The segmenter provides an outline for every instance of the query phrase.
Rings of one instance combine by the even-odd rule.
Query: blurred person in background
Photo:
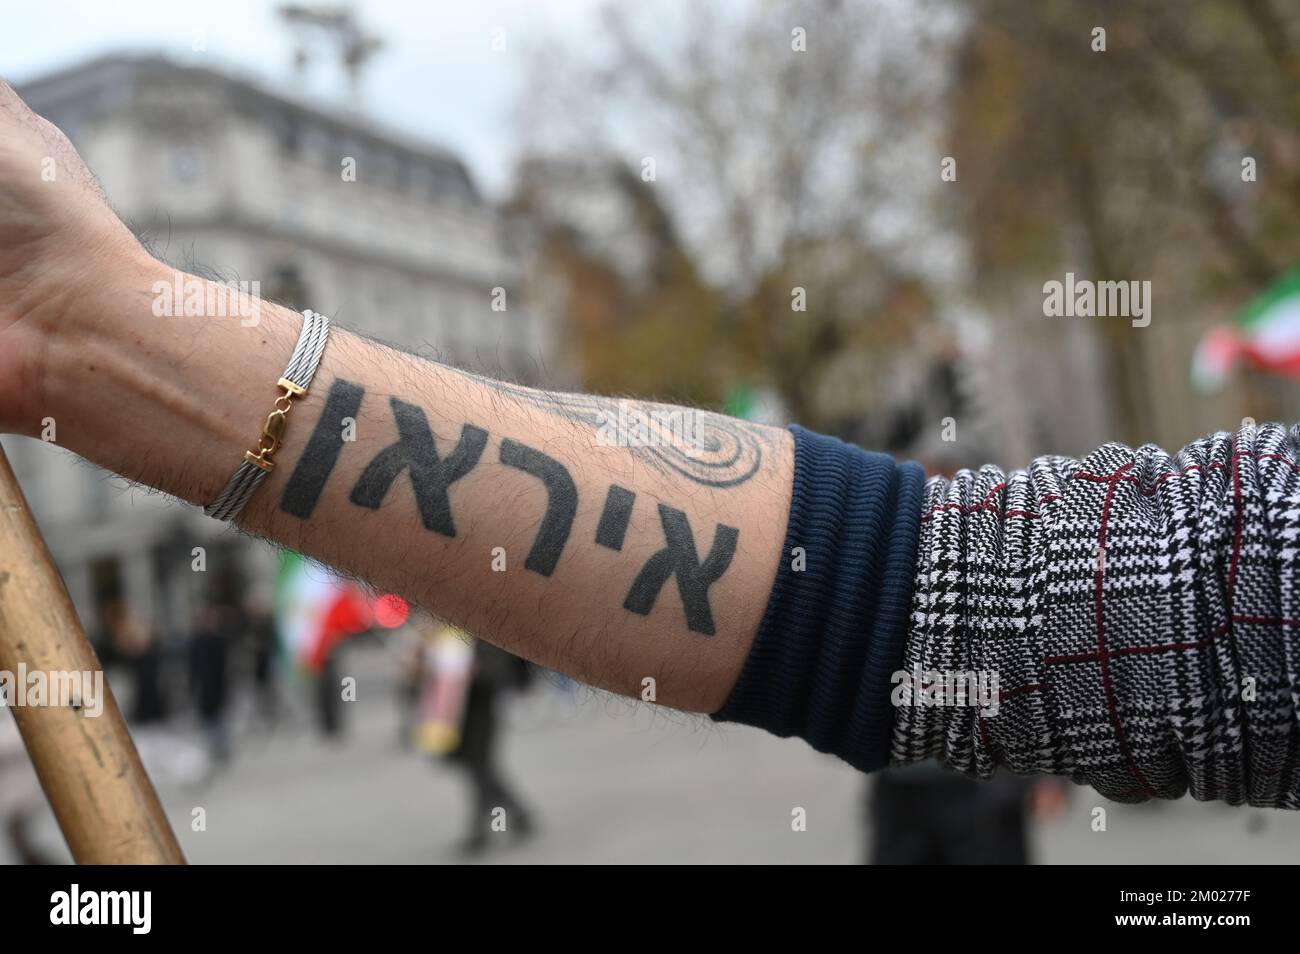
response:
[[[313,678],[313,690],[318,729],[327,741],[341,742],[346,729],[346,708],[343,704],[344,685],[340,673],[340,661],[350,639],[370,630],[375,623],[371,600],[359,587],[324,568],[314,567],[302,571],[300,578],[308,583],[300,608],[305,610],[306,627],[298,631],[296,647],[299,662]],[[294,631],[296,623],[288,622],[289,632]],[[293,635],[286,641],[295,646]]]
[[[250,656],[254,709],[256,715],[261,724],[269,730],[276,727],[280,714],[279,681],[279,637],[276,621],[265,600],[259,594],[252,594],[244,602],[243,609],[245,632]]]
[[[313,685],[317,726],[323,738],[328,741],[337,742],[342,740],[346,728],[340,686],[338,659],[341,647],[335,645],[321,655],[315,681]]]
[[[230,604],[209,597],[198,608],[189,647],[190,687],[197,714],[207,741],[211,769],[215,771],[229,760],[232,750],[228,716],[231,691],[231,653],[242,632],[241,614]]]
[[[186,784],[200,783],[211,773],[213,761],[205,746],[196,745],[169,727],[168,721],[173,714],[174,678],[178,675],[185,680],[187,666],[184,660],[177,663],[156,628],[145,622],[129,603],[119,597],[113,597],[105,605],[96,642],[96,651],[106,671],[113,670],[113,685],[120,691],[120,673],[125,672],[129,676],[130,688],[122,694],[124,714],[131,723],[133,737],[142,759],[155,778]]]
[[[422,704],[425,695],[426,673],[425,654],[431,647],[427,614],[417,611],[410,616],[406,625],[394,632],[386,644],[392,655],[397,674],[394,689],[394,697],[397,708],[398,747],[405,751],[417,746],[417,733],[423,721]]]
[[[527,663],[517,657],[423,613],[423,621],[416,624],[426,643],[418,658],[423,687],[415,729],[415,745],[462,768],[470,785],[473,808],[468,832],[459,847],[467,855],[478,855],[488,848],[491,834],[504,831],[520,839],[532,835],[534,828],[532,815],[503,776],[498,761],[501,719],[499,708],[502,692],[525,689],[532,678]]]
[[[143,726],[164,721],[169,713],[164,673],[166,661],[161,642],[155,629],[140,617],[124,599],[118,597],[109,601],[103,610],[101,635],[98,641],[102,664],[107,668],[116,664],[122,666],[130,673],[132,692],[130,703],[125,707],[127,716],[134,725]]]
[[[1031,863],[1028,823],[1033,816],[1045,821],[1058,817],[1065,806],[1066,791],[1062,783],[1053,778],[1029,779],[1003,772],[986,782],[978,782],[931,762],[879,772],[868,785],[869,863],[878,865],[915,864],[965,865],[970,864],[1022,865]]]

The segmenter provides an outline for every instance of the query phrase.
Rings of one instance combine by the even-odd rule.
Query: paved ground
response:
[[[722,862],[853,863],[862,857],[862,779],[851,770],[798,744],[739,727],[718,727],[703,719],[675,718],[588,692],[573,700],[546,685],[513,707],[505,761],[542,821],[538,837],[518,845],[504,837],[486,860],[504,862],[635,863]],[[386,668],[376,656],[348,664],[359,678],[359,700],[349,706],[350,731],[342,744],[324,745],[307,725],[267,736],[244,732],[234,764],[208,785],[170,779],[185,759],[152,757],[170,766],[156,771],[164,800],[192,863],[354,862],[421,863],[458,861],[454,845],[467,809],[463,785],[453,769],[399,749],[395,709]],[[1066,816],[1036,830],[1037,857],[1044,862],[1294,863],[1300,856],[1300,815],[1183,802],[1137,807],[1118,806],[1074,787]],[[1098,804],[1108,807],[1107,832],[1091,831],[1091,809]],[[193,808],[205,809],[207,831],[191,831]],[[806,810],[807,831],[791,831],[794,808]],[[51,818],[39,830],[46,844],[59,844]]]

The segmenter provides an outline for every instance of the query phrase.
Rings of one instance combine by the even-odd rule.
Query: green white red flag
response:
[[[1231,324],[1216,325],[1209,330],[1198,345],[1193,361],[1192,375],[1194,383],[1202,390],[1217,389],[1237,367],[1245,366],[1284,376],[1300,378],[1300,268],[1289,272],[1250,302],[1235,318]]]

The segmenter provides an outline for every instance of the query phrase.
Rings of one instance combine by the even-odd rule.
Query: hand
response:
[[[136,239],[110,208],[103,192],[65,135],[51,123],[33,113],[9,86],[0,79],[0,432],[38,433],[48,385],[44,377],[47,355],[55,343],[55,335],[77,316],[90,311],[97,296],[106,296],[113,279],[136,259],[148,258]]]

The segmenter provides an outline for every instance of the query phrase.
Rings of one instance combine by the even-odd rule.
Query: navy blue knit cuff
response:
[[[820,751],[833,753],[863,771],[877,770],[887,764],[894,711],[890,703],[891,677],[902,665],[912,591],[924,478],[922,468],[794,426],[795,460],[792,504],[782,560],[761,626],[735,687],[714,720],[751,724],[783,737],[800,736]]]

